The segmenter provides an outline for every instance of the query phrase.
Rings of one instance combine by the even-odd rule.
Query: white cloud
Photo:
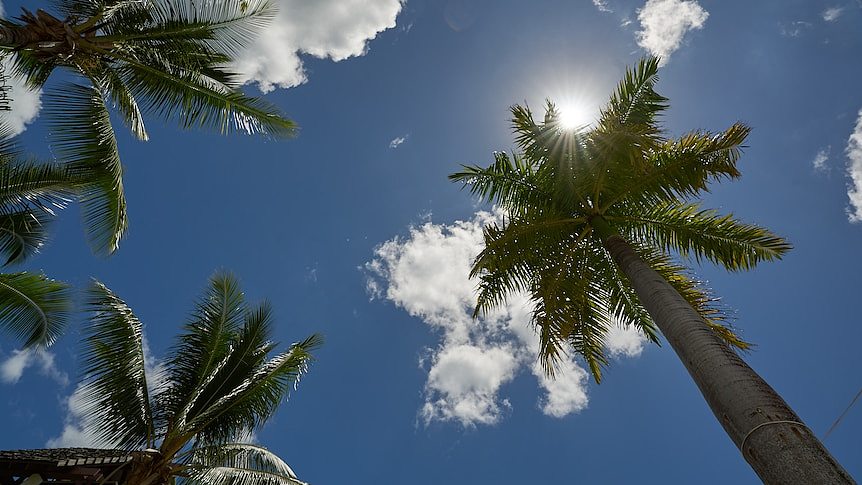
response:
[[[409,135],[403,135],[405,136],[401,136],[397,137],[390,141],[389,146],[389,148],[393,149],[397,148],[405,142],[407,141]]]
[[[829,167],[827,166],[826,162],[828,162],[831,149],[831,146],[828,146],[819,150],[812,161],[813,168],[818,172],[822,172],[827,171]]]
[[[11,356],[0,364],[0,378],[4,383],[11,384],[17,383],[22,376],[27,367],[38,366],[40,373],[52,379],[58,383],[64,386],[68,384],[68,376],[57,368],[55,362],[54,354],[44,350],[14,350]]]
[[[691,30],[701,29],[709,14],[695,0],[647,0],[646,4],[638,11],[638,19],[642,29],[636,33],[637,44],[652,54],[662,58],[662,63],[666,62],[671,54],[679,48],[686,33]]]
[[[593,0],[594,5],[599,11],[611,13],[613,10],[609,8],[607,1],[608,0]]]
[[[336,62],[365,54],[367,50],[367,43],[383,31],[395,27],[396,19],[404,0],[277,0],[278,13],[275,19],[264,31],[251,48],[241,55],[235,66],[244,82],[256,83],[264,93],[278,87],[288,88],[304,83],[307,78],[300,54],[306,54],[323,59],[328,58]]]
[[[831,7],[824,10],[821,15],[822,15],[823,20],[829,22],[833,22],[837,20],[842,14],[845,8],[842,7]]]
[[[470,266],[483,245],[482,228],[491,221],[500,221],[501,213],[478,212],[470,221],[458,221],[450,225],[427,223],[410,229],[408,237],[388,240],[375,249],[375,258],[363,267],[369,276],[368,289],[372,297],[388,299],[443,335],[438,347],[428,349],[430,366],[425,387],[425,403],[420,413],[426,424],[434,420],[458,422],[465,426],[496,423],[510,406],[509,401],[501,396],[501,389],[521,371],[529,369],[544,392],[539,401],[540,409],[549,416],[561,417],[584,409],[588,403],[587,390],[588,374],[571,358],[564,359],[554,379],[546,378],[537,359],[539,340],[530,323],[532,304],[525,294],[512,295],[503,306],[486,316],[473,320],[471,315],[476,296],[476,283],[468,278]],[[636,355],[640,349],[632,341],[643,337],[627,335],[627,329],[610,351],[615,355]]]
[[[850,221],[855,223],[862,222],[862,109],[860,109],[855,127],[853,132],[849,138],[845,153],[846,153],[849,160],[847,172],[851,180],[851,186],[847,189],[851,207],[848,208],[848,216]]]
[[[605,344],[610,354],[615,357],[638,357],[641,353],[647,340],[641,333],[628,328],[624,328],[620,326],[613,326],[608,332]]]
[[[0,59],[0,72],[3,76],[7,88],[4,94],[9,101],[9,111],[0,111],[0,119],[10,127],[14,135],[23,132],[28,124],[36,118],[41,108],[41,90],[31,90],[25,84],[24,80],[17,76],[13,75],[11,69],[12,63],[11,59]]]

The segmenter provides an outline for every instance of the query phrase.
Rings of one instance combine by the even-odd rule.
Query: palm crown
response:
[[[55,152],[72,165],[81,180],[85,180],[83,206],[91,243],[96,252],[111,253],[116,249],[127,225],[121,165],[107,107],[111,106],[138,139],[146,140],[148,136],[144,123],[144,113],[178,121],[182,127],[213,128],[223,133],[235,131],[283,136],[294,133],[295,125],[281,116],[279,110],[261,100],[241,93],[235,75],[226,67],[232,58],[274,14],[273,7],[264,0],[227,0],[215,2],[196,2],[192,0],[60,0],[56,7],[63,20],[40,9],[34,14],[26,10],[15,21],[0,20],[0,55],[13,55],[15,71],[35,87],[42,87],[56,67],[73,71],[80,81],[66,81],[48,93],[47,110]]]
[[[168,477],[181,477],[193,483],[293,485],[300,483],[290,468],[276,456],[262,447],[236,442],[269,419],[308,367],[313,349],[320,345],[322,339],[315,334],[273,357],[268,356],[278,345],[269,340],[273,325],[270,305],[265,303],[254,307],[247,304],[235,278],[225,274],[216,274],[165,362],[163,375],[148,374],[142,342],[142,325],[126,304],[101,283],[95,283],[89,293],[88,304],[94,315],[84,330],[84,418],[100,441],[127,449],[154,449],[149,458],[132,465],[130,484],[165,483]]]
[[[597,381],[601,380],[601,368],[608,363],[604,342],[611,325],[634,326],[657,343],[657,329],[629,282],[602,243],[611,234],[619,234],[696,309],[715,332],[733,347],[744,349],[749,346],[727,325],[725,315],[707,291],[687,274],[674,256],[716,263],[732,271],[749,269],[761,261],[780,258],[791,246],[766,229],[702,207],[691,199],[707,189],[710,182],[740,176],[736,164],[749,128],[739,122],[720,133],[695,131],[674,140],[665,136],[658,119],[668,100],[654,91],[659,59],[647,58],[625,76],[595,125],[578,130],[562,130],[556,108],[549,102],[543,123],[536,123],[529,108],[514,105],[512,124],[520,154],[497,153],[491,167],[469,166],[449,178],[470,185],[471,192],[506,209],[508,218],[502,225],[493,224],[485,228],[485,247],[473,264],[471,277],[480,277],[477,315],[501,303],[510,292],[527,291],[535,303],[533,319],[541,338],[540,358],[549,374],[568,347],[585,359]]]

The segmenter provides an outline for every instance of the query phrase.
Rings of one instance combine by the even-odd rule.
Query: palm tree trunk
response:
[[[591,222],[611,256],[630,281],[640,300],[687,369],[713,412],[731,439],[763,482],[769,484],[854,484],[854,480],[832,456],[814,434],[776,392],[708,327],[702,318],[674,288],[645,262],[622,237],[598,216]]]

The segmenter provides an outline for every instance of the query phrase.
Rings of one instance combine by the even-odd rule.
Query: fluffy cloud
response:
[[[824,21],[831,22],[836,21],[842,14],[845,8],[841,7],[831,7],[824,10],[821,15]]]
[[[44,350],[14,350],[11,356],[0,364],[0,378],[4,383],[11,384],[17,383],[22,376],[25,370],[29,367],[38,367],[41,374],[49,377],[64,386],[68,384],[68,376],[57,368],[55,362],[53,354]]]
[[[850,206],[848,209],[848,216],[850,221],[855,223],[862,222],[862,110],[860,110],[853,133],[850,135],[846,149],[846,153],[849,160],[849,164],[847,170],[848,175],[851,179],[851,184],[848,189],[848,194],[850,201]]]
[[[532,304],[525,294],[512,295],[503,306],[486,316],[473,321],[471,315],[476,296],[476,282],[468,279],[471,263],[483,246],[482,228],[491,221],[500,221],[501,213],[478,212],[470,221],[458,221],[450,225],[428,223],[411,228],[408,237],[388,240],[375,249],[375,258],[363,267],[369,276],[368,289],[373,297],[387,299],[439,332],[443,338],[438,346],[428,350],[428,357],[422,361],[429,366],[425,390],[425,402],[420,413],[426,424],[434,420],[458,422],[465,426],[496,423],[511,406],[508,400],[500,396],[502,388],[522,370],[528,370],[536,377],[543,394],[537,405],[549,416],[561,417],[584,409],[588,403],[587,390],[588,374],[571,358],[565,359],[554,380],[546,377],[537,359],[539,340],[530,323]],[[613,355],[638,355],[644,339],[631,329],[612,333],[608,346]]]
[[[637,44],[652,54],[661,57],[664,64],[670,55],[679,48],[686,33],[691,30],[701,29],[709,14],[695,0],[648,0],[644,6],[638,10],[638,19],[642,29],[636,33]]]
[[[338,61],[366,54],[368,41],[375,38],[377,34],[396,25],[396,18],[402,7],[403,0],[276,0],[279,11],[275,19],[250,48],[241,57],[235,66],[244,82],[256,83],[264,93],[278,87],[289,88],[303,83],[307,79],[300,54],[307,54],[318,58]]]

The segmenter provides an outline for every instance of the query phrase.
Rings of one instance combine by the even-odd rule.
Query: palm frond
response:
[[[267,420],[287,395],[291,386],[295,386],[306,371],[312,358],[311,352],[322,344],[322,338],[318,335],[313,335],[302,341],[292,345],[289,350],[252,368],[236,386],[225,386],[218,394],[218,398],[204,407],[200,413],[190,420],[188,429],[198,435],[203,442],[218,442],[235,437],[237,429],[253,429]],[[245,327],[249,329],[241,339],[246,340],[254,340],[251,332],[255,330],[250,322],[261,318],[253,316]],[[235,366],[225,366],[229,378],[233,377],[235,368],[243,366],[239,360]],[[271,344],[267,343],[266,348],[272,348]]]
[[[668,107],[668,99],[655,92],[654,87],[658,79],[659,58],[650,56],[641,59],[634,70],[628,68],[616,91],[612,96],[607,106],[601,113],[599,121],[599,129],[603,131],[614,131],[623,126],[651,126],[655,124],[657,116]]]
[[[307,485],[300,481],[292,469],[275,454],[260,446],[240,443],[228,443],[222,445],[197,447],[192,450],[189,461],[185,465],[190,483],[205,485]]]
[[[70,289],[66,283],[50,279],[41,274],[25,272],[10,274],[0,274],[0,328],[9,332],[16,338],[23,341],[25,347],[42,346],[51,345],[62,332],[69,320],[72,308]]]
[[[52,215],[38,209],[13,212],[0,213],[0,254],[7,259],[3,265],[19,263],[36,253],[43,245],[47,238],[46,227]]]
[[[128,224],[122,176],[123,170],[117,149],[117,145],[109,115],[98,89],[76,84],[65,84],[62,89],[49,92],[46,112],[52,131],[52,142],[59,157],[69,163],[72,174],[82,187],[80,200],[89,241],[94,251],[101,254],[112,254],[118,247],[120,239],[124,236]]]
[[[199,299],[191,319],[184,327],[184,333],[179,336],[177,344],[172,349],[172,356],[166,363],[168,380],[172,385],[156,399],[160,404],[160,411],[181,427],[188,417],[192,407],[198,399],[208,399],[202,394],[208,383],[215,381],[221,364],[233,350],[233,345],[249,311],[237,279],[228,273],[218,272],[212,276],[203,296]]]
[[[743,223],[735,219],[732,214],[722,215],[715,211],[701,209],[699,204],[673,201],[657,205],[630,215],[626,214],[618,216],[615,226],[631,241],[647,241],[669,253],[675,252],[684,257],[692,257],[699,263],[706,259],[731,271],[749,270],[761,262],[779,259],[793,247],[787,241],[761,226]]]
[[[509,157],[505,152],[495,152],[494,157],[494,162],[486,168],[474,165],[462,165],[463,170],[449,175],[450,181],[463,183],[465,187],[469,187],[470,193],[489,203],[498,204],[512,214],[519,214],[527,207],[541,206],[551,201],[551,194],[547,192],[543,186],[542,174],[537,173],[532,165],[523,158],[516,155]]]
[[[151,448],[156,444],[143,349],[142,325],[129,307],[109,289],[99,282],[94,282],[88,293],[87,305],[92,315],[82,332],[84,340],[83,358],[84,366],[82,377],[84,392],[82,411],[85,421],[98,427],[92,431],[100,440],[124,448]]]

